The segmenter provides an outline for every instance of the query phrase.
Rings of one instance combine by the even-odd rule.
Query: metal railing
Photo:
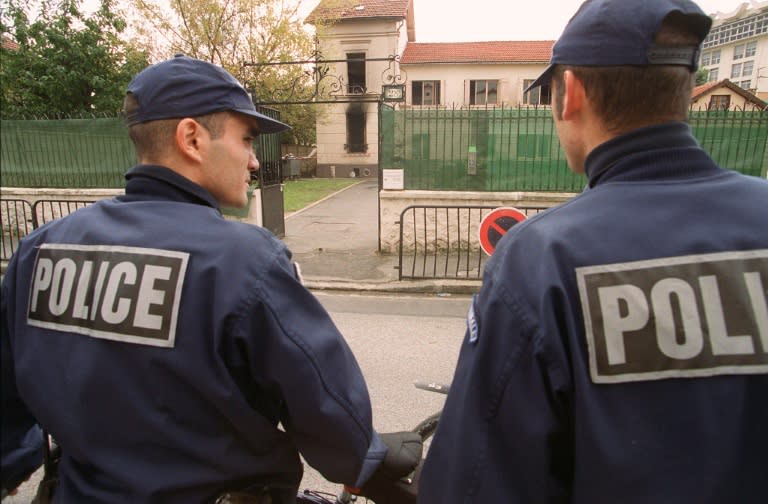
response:
[[[349,153],[363,153],[367,152],[369,147],[367,143],[349,143],[344,145],[344,150]]]
[[[128,130],[122,117],[101,118],[37,119],[0,119],[0,161],[3,173],[3,186],[9,187],[58,188],[123,188],[125,184],[125,172],[137,162],[134,147],[128,136]],[[256,139],[256,154],[262,166],[280,162],[280,134],[263,134]],[[279,112],[268,107],[256,106],[261,113],[279,120]]]
[[[94,201],[82,200],[38,200],[33,205],[33,224],[35,228],[41,226],[47,222],[66,216],[79,209],[94,203]]]
[[[384,105],[379,115],[380,141],[380,167],[404,169],[405,190],[512,191],[580,191],[584,178],[568,170],[548,108],[494,108],[402,107],[397,109]],[[0,119],[0,162],[3,172],[3,186],[14,187],[121,188],[125,185],[124,173],[137,160],[122,118],[89,118],[21,120]],[[754,176],[766,176],[765,160],[768,155],[768,110],[695,111],[688,118],[694,134],[703,147],[721,166]],[[257,152],[262,167],[281,160],[279,134],[259,136]],[[347,152],[369,152],[372,146],[363,144],[343,144]],[[275,109],[261,108],[262,113],[279,119]]]
[[[2,240],[0,243],[0,258],[7,261],[18,248],[21,239],[27,235],[35,228],[33,207],[30,203],[24,200],[10,199],[0,200],[0,221],[2,221]]]
[[[93,203],[95,201],[75,200],[39,200],[32,204],[25,200],[9,199],[1,199],[0,204],[0,215],[2,222],[2,242],[0,246],[0,259],[9,260],[19,247],[20,241],[35,229],[50,221],[63,217],[77,210]]]
[[[379,121],[381,140],[380,149],[380,167],[403,169],[405,190],[512,191],[580,192],[584,177],[569,171],[549,108],[461,107],[398,107],[382,106]],[[692,132],[703,148],[723,167],[754,176],[766,176],[765,160],[768,155],[768,111],[750,110],[706,111],[692,110],[688,116]]]
[[[380,155],[382,168],[404,168],[404,189],[409,190],[506,191],[573,191],[583,182],[567,168],[567,163],[562,153],[549,108],[459,107],[381,108],[380,121],[381,138]]]
[[[401,212],[399,221],[400,229],[398,271],[398,279],[444,279],[469,280],[481,278],[483,269],[488,257],[481,247],[479,233],[481,221],[497,206],[448,206],[414,205],[406,208]],[[534,215],[550,207],[519,206],[515,207],[527,216]]]

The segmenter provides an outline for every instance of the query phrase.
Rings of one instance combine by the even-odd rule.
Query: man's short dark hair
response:
[[[157,157],[172,145],[177,125],[181,119],[163,119],[129,125],[129,136],[135,147],[137,155],[141,157]],[[225,119],[229,116],[229,112],[217,112],[210,114],[193,118],[207,130],[213,139],[223,136]],[[126,117],[130,117],[132,113],[138,106],[138,102],[132,94],[128,93],[124,101],[123,113]]]
[[[552,78],[555,83],[555,97],[558,114],[562,111],[564,92],[563,72],[570,70],[583,83],[586,94],[596,113],[603,121],[608,131],[615,134],[646,125],[666,121],[682,121],[687,120],[694,80],[694,76],[689,67],[668,65],[587,67],[582,66],[558,65],[554,70]],[[666,18],[656,37],[656,44],[672,47],[684,46],[698,43],[697,35],[689,28],[684,19],[673,13]]]

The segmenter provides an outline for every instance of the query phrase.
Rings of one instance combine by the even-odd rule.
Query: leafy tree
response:
[[[237,77],[253,94],[255,102],[297,102],[307,100],[315,93],[311,64],[302,65],[286,63],[313,60],[316,46],[314,34],[307,30],[300,16],[301,0],[169,0],[169,8],[159,4],[157,0],[130,0],[138,13],[136,30],[151,47],[147,48],[155,59],[165,59],[179,52],[220,65]],[[282,120],[294,127],[284,134],[283,141],[304,144],[315,143],[315,120],[320,111],[316,106],[303,104],[274,105],[281,113]]]
[[[695,74],[695,85],[697,86],[705,84],[709,81],[709,70],[703,68],[699,68]]]
[[[147,65],[146,54],[121,40],[120,36],[126,28],[126,21],[115,9],[113,0],[101,0],[98,10],[88,16],[81,11],[80,0],[43,0],[39,5],[37,17],[30,16],[36,3],[23,0],[10,0],[2,18],[2,33],[17,43],[17,47],[3,47],[0,71],[2,116],[7,117],[42,116],[53,117],[100,113],[114,114],[120,111],[128,82],[136,72]]]

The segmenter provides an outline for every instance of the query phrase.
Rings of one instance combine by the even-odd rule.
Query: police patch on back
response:
[[[98,338],[163,347],[174,347],[179,305],[189,254],[181,252],[146,248],[95,245],[45,244],[39,248],[34,267],[28,310],[28,324],[38,327],[76,333]]]
[[[576,272],[584,318],[592,380],[596,383],[613,383],[685,377],[696,377],[726,374],[768,374],[768,249],[753,251],[695,255],[627,263],[576,268]]]

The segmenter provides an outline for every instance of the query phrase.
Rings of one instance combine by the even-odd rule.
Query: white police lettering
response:
[[[668,258],[655,260],[577,268],[576,272],[584,318],[592,379],[596,383],[611,383],[681,377],[695,377],[725,374],[768,374],[768,249],[754,251],[722,253]]]
[[[34,271],[28,314],[28,323],[33,326],[87,335],[92,337],[164,347],[173,347],[180,299],[188,258],[188,253],[146,248],[57,244],[45,244],[39,248]]]

